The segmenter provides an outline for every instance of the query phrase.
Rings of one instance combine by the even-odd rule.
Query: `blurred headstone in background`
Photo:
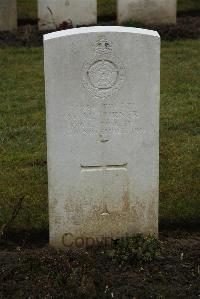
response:
[[[83,25],[95,25],[97,22],[97,0],[61,0],[57,1],[53,0],[38,0],[38,14],[39,30],[49,30],[66,29],[71,27],[75,27]]]
[[[16,0],[0,0],[0,31],[12,31],[16,29],[17,29],[17,9]]]
[[[172,24],[176,23],[177,5],[177,0],[118,0],[118,23],[121,24],[128,21],[138,22],[144,24]]]

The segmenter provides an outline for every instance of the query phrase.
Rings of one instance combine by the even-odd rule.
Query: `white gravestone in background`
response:
[[[50,243],[56,247],[72,244],[77,245],[76,240],[81,238],[85,239],[91,236],[91,241],[103,237],[120,237],[137,233],[157,233],[158,229],[159,148],[159,121],[160,39],[157,32],[133,28],[111,27],[89,27],[91,28],[72,29],[44,35],[47,127],[48,155],[49,202],[50,232]]]
[[[11,31],[17,29],[17,9],[16,0],[0,0],[0,31]]]
[[[120,24],[127,21],[133,21],[140,22],[146,24],[172,24],[176,23],[177,5],[177,0],[118,0],[118,23]]]
[[[93,24],[93,25],[97,23],[97,0],[38,0],[38,8],[39,30],[49,30],[58,28],[66,22],[72,23],[73,27],[77,27],[79,25],[89,25]]]

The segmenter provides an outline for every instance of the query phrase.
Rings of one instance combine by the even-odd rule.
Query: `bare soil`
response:
[[[142,298],[200,298],[200,232],[191,233],[163,231],[160,236],[159,249],[153,262],[142,264],[117,263],[112,257],[112,248],[99,248],[84,250],[77,250],[62,252],[56,251],[48,247],[46,235],[32,235],[32,240],[30,235],[18,242],[2,240],[0,246],[0,298],[109,298],[121,298],[125,299]]]
[[[145,26],[146,28],[151,29],[157,30],[160,34],[162,39],[165,40],[191,39],[200,38],[200,14],[197,13],[193,15],[184,14],[179,16],[176,25],[149,26]],[[37,47],[42,46],[43,40],[43,34],[48,32],[39,32],[37,28],[36,22],[32,20],[26,20],[26,21],[19,23],[18,31],[12,33],[10,32],[0,32],[0,47],[20,47],[24,46],[29,47]],[[71,28],[70,24],[64,23],[56,30],[59,30]],[[100,22],[99,25],[115,25],[115,21],[109,22]]]

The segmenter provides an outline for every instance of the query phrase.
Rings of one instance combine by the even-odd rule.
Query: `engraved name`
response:
[[[66,116],[66,134],[70,135],[81,134],[85,135],[110,134],[124,134],[133,133],[137,134],[141,133],[143,129],[138,125],[137,121],[139,118],[139,114],[136,108],[134,103],[128,103],[124,104],[104,104],[98,108],[94,105],[73,105],[68,108],[68,112]]]

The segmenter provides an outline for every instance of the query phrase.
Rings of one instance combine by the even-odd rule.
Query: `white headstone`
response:
[[[93,25],[97,23],[97,0],[42,0],[38,0],[38,8],[39,30],[47,30],[56,29],[63,26],[66,22],[73,25],[73,27],[77,27],[79,25]]]
[[[146,24],[171,24],[176,23],[177,4],[177,0],[118,0],[118,23],[121,24],[127,21],[133,21],[140,22]]]
[[[91,28],[72,29],[44,35],[44,48],[46,92],[49,196],[50,238],[50,243],[56,247],[62,247],[63,243],[76,245],[83,239],[92,238],[91,242],[102,237],[117,237],[139,233],[157,233],[158,229],[159,148],[160,48],[160,40],[158,32],[133,28],[113,27],[89,27]]]
[[[16,0],[0,0],[0,31],[11,31],[17,29],[17,9]]]

